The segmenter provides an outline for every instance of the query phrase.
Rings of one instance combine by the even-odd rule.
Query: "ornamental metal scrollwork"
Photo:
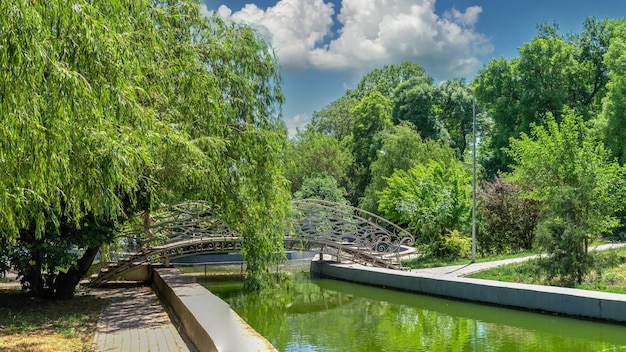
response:
[[[379,216],[348,205],[319,200],[308,199],[293,201],[292,227],[293,231],[285,234],[284,245],[286,249],[313,251],[333,256],[339,261],[350,261],[366,265],[402,269],[401,257],[414,251],[414,238],[409,232]],[[145,213],[139,215],[124,228],[120,235],[121,253],[111,253],[111,257],[126,258],[123,265],[119,265],[113,270],[108,270],[106,275],[101,275],[93,282],[102,282],[136,265],[147,262],[163,262],[176,257],[205,252],[219,253],[241,251],[243,239],[223,221],[219,208],[212,207],[206,202],[197,201],[184,203],[166,207],[149,214]]]
[[[353,261],[371,265],[401,268],[401,254],[414,251],[414,237],[405,230],[379,216],[348,205],[319,200],[308,199],[294,201],[295,215],[297,217],[294,221],[295,237],[307,237],[311,241],[322,242],[326,240],[334,251],[339,251],[351,254]]]

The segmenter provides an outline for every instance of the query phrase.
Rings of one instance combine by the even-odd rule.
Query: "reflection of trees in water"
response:
[[[498,325],[487,323],[478,323],[480,328],[477,340],[478,346],[477,350],[486,350],[487,346],[489,350],[498,351],[605,351],[621,351],[626,349],[626,346],[618,346],[611,343],[602,341],[603,336],[599,335],[596,340],[590,340],[582,338],[575,338],[571,337],[567,338],[557,335],[549,334],[539,331],[526,330],[504,325]]]
[[[339,288],[350,284],[314,280],[310,281],[307,277],[295,275],[292,281],[293,285],[286,289],[267,290],[257,293],[231,295],[227,300],[231,305],[249,324],[263,335],[280,351],[297,351],[313,346],[314,351],[523,351],[591,351],[615,349],[617,344],[605,342],[609,337],[602,334],[614,336],[619,328],[625,332],[624,327],[613,326],[608,330],[598,329],[599,335],[594,339],[591,333],[564,336],[540,329],[541,324],[536,324],[539,330],[507,325],[505,316],[496,322],[487,322],[469,317],[456,316],[448,310],[440,310],[440,306],[434,305],[432,309],[427,308],[427,298],[419,295],[408,296],[404,293],[359,286],[344,290]],[[551,320],[551,324],[574,330],[591,327],[584,322],[580,324],[570,319],[545,317]],[[454,311],[462,303],[453,301],[442,301]],[[518,318],[517,312],[502,310],[501,315]],[[477,311],[494,308],[479,306],[469,306]],[[530,318],[528,324],[532,325],[532,321],[542,321],[542,318]],[[417,305],[410,302],[422,302]]]

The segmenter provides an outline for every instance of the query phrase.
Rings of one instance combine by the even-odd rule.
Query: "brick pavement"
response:
[[[95,289],[91,293],[108,301],[100,316],[92,349],[96,352],[130,351],[153,352],[196,351],[192,344],[179,333],[155,294],[149,287],[136,286],[132,287]]]

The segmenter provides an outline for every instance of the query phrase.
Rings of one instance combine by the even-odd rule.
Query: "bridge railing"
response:
[[[294,225],[295,237],[305,237],[314,242],[329,241],[343,246],[336,246],[337,250],[358,249],[352,253],[356,256],[360,253],[372,255],[386,259],[394,259],[397,266],[401,266],[401,256],[405,253],[413,250],[414,238],[409,232],[377,215],[348,205],[321,200],[307,199],[294,201]],[[367,262],[372,258],[366,258]]]
[[[333,254],[337,256],[347,256],[355,261],[364,263],[381,260],[392,261],[399,265],[401,256],[412,248],[414,240],[412,235],[398,226],[376,215],[348,205],[319,200],[308,199],[293,201],[292,233],[286,233],[286,245]],[[166,207],[150,214],[140,214],[126,227],[115,251],[108,256],[112,259],[141,260],[151,262],[163,262],[170,258],[201,253],[221,253],[237,251],[241,249],[241,237],[223,221],[219,210],[211,207],[205,202],[187,202],[180,204]]]

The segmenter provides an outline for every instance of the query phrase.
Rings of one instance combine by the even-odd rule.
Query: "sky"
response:
[[[291,137],[310,122],[312,114],[325,108],[328,104],[344,95],[346,89],[353,89],[363,76],[374,69],[410,61],[419,65],[438,82],[461,76],[469,81],[494,58],[514,58],[518,56],[518,49],[537,35],[537,24],[546,22],[558,24],[562,34],[581,32],[585,18],[626,18],[626,0],[229,0],[204,0],[203,12],[216,11],[222,18],[249,23],[270,42],[278,58],[283,79],[283,91],[286,99],[283,108],[283,117]]]

